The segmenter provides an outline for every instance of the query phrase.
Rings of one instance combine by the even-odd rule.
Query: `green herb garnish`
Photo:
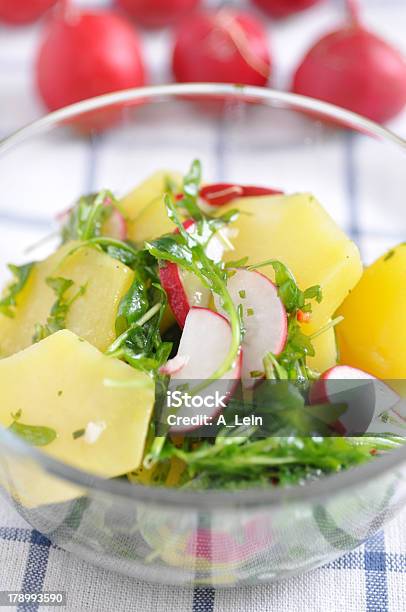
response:
[[[11,432],[17,435],[26,442],[34,446],[38,446],[40,447],[45,446],[51,443],[56,439],[57,435],[56,431],[50,427],[41,426],[27,425],[22,423],[21,424],[17,418],[8,428]],[[19,416],[21,416],[21,411],[19,411]]]
[[[85,241],[101,235],[102,226],[111,215],[117,202],[113,194],[107,190],[103,190],[98,193],[81,197],[68,214],[68,218],[62,229],[62,239],[63,243],[73,240],[81,240]]]
[[[85,428],[81,428],[73,432],[72,435],[73,439],[75,440],[84,436],[85,434]]]
[[[66,328],[66,318],[71,306],[78,298],[84,294],[86,287],[82,285],[75,294],[69,298],[65,295],[74,284],[72,280],[59,277],[48,277],[46,280],[47,285],[53,290],[57,298],[51,309],[50,314],[45,325],[40,324],[36,324],[33,339],[34,343],[39,341],[56,332]]]

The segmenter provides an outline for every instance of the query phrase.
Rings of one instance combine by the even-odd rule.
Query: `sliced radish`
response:
[[[159,270],[160,281],[167,295],[169,304],[174,315],[180,327],[184,327],[186,318],[189,312],[192,307],[205,307],[209,304],[211,293],[209,289],[203,285],[198,277],[194,274],[188,271],[183,270],[176,264],[172,262],[166,262]]]
[[[253,373],[264,371],[263,358],[270,351],[277,355],[281,353],[285,347],[287,336],[287,314],[282,302],[279,298],[277,288],[272,281],[258,271],[253,271],[238,269],[234,275],[228,279],[227,288],[236,307],[241,305],[245,330],[244,340],[242,345],[244,354],[242,377],[245,386],[252,387],[259,376]],[[224,312],[220,298],[215,296],[215,304],[218,311]]]
[[[187,315],[177,354],[187,361],[179,371],[173,374],[169,388],[172,392],[186,383],[197,381],[208,381],[225,360],[229,351],[232,340],[232,333],[230,325],[225,317],[206,308],[200,308],[192,307]],[[241,350],[232,368],[220,380],[211,382],[198,395],[198,404],[202,399],[202,405],[207,397],[212,405],[183,406],[176,411],[176,417],[206,415],[213,418],[224,409],[223,403],[229,400],[236,388],[241,374],[242,358]],[[170,432],[177,433],[194,430],[200,426],[199,424],[178,424],[171,426]],[[218,404],[210,400],[216,397],[216,391],[223,399]],[[195,385],[191,384],[190,389]]]
[[[282,194],[283,192],[276,189],[264,187],[241,185],[229,183],[218,183],[204,186],[200,189],[199,196],[199,206],[206,212],[210,213],[216,208],[229,203],[238,198]]]
[[[176,264],[172,262],[165,262],[159,270],[160,280],[163,287],[167,295],[169,304],[176,319],[180,327],[184,327],[186,317],[191,307],[208,307],[211,297],[211,292],[200,280],[194,273],[184,270]],[[227,236],[222,234],[226,229],[217,231],[211,238],[206,247],[206,255],[216,262],[221,261],[225,249],[227,244]],[[193,233],[197,227],[195,221],[188,219],[182,224],[188,233]],[[179,233],[178,227],[174,233]]]
[[[331,425],[332,429],[338,433],[345,435],[361,434],[371,430],[371,424],[375,416],[385,410],[392,408],[399,402],[399,397],[387,384],[366,372],[356,368],[344,365],[339,365],[333,367],[322,374],[321,378],[312,385],[309,395],[310,404],[330,403],[347,404],[347,410],[336,422]]]

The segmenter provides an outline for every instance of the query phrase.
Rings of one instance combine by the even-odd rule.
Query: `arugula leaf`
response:
[[[84,294],[87,286],[81,286],[75,294],[69,300],[65,295],[74,284],[73,280],[60,277],[48,277],[46,280],[47,285],[53,290],[57,298],[52,307],[45,326],[39,323],[35,325],[33,341],[35,343],[58,331],[66,328],[66,318],[71,306],[78,298]]]
[[[162,458],[168,459],[174,456],[185,463],[188,481],[185,486],[189,488],[244,488],[254,486],[269,486],[271,482],[286,486],[304,482],[310,478],[325,473],[337,472],[370,460],[372,450],[385,451],[390,450],[404,443],[404,439],[393,436],[382,436],[378,438],[307,437],[301,438],[292,436],[284,437],[275,436],[253,440],[248,437],[233,437],[221,436],[216,439],[215,443],[204,441],[197,447],[189,442],[189,447],[178,448],[167,443],[162,452]]]
[[[271,265],[275,272],[275,282],[278,287],[278,293],[288,313],[296,312],[298,310],[305,312],[311,312],[311,305],[307,303],[308,299],[315,299],[319,304],[322,300],[322,292],[320,286],[313,286],[303,291],[300,290],[293,274],[285,264],[278,260],[271,259],[257,264],[248,266],[248,269],[257,269],[266,266]]]
[[[101,235],[102,226],[111,215],[114,209],[116,202],[114,195],[108,190],[103,190],[98,193],[89,194],[80,198],[75,204],[69,214],[68,218],[61,231],[63,243],[72,240],[87,240]]]
[[[186,210],[189,216],[196,220],[200,220],[203,218],[203,214],[198,205],[198,200],[201,182],[201,164],[199,160],[195,159],[192,163],[190,168],[183,181],[183,197],[180,201],[180,206]]]
[[[185,242],[181,234],[172,234],[170,235],[165,235],[153,241],[144,243],[146,247],[151,254],[159,260],[169,261],[177,264],[189,271],[194,271],[193,260],[193,255],[191,250]]]
[[[147,294],[147,287],[136,275],[134,279],[133,283],[127,293],[122,299],[119,305],[115,326],[117,334],[119,335],[125,331],[128,327],[139,319],[143,315],[147,312],[149,306],[149,302]]]
[[[16,298],[25,286],[35,263],[33,262],[18,266],[9,263],[8,267],[15,279],[9,286],[6,294],[0,301],[0,313],[12,319],[15,315]]]
[[[18,421],[14,421],[8,428],[11,432],[17,435],[26,442],[34,446],[38,446],[40,447],[45,446],[51,443],[56,439],[57,435],[56,431],[50,427],[27,425],[23,424]]]
[[[128,363],[133,367],[147,373],[155,379],[159,378],[158,369],[167,361],[172,349],[172,342],[162,342],[160,331],[160,325],[167,303],[166,295],[161,286],[149,280],[148,284],[141,284],[138,278],[135,289],[134,284],[125,298],[121,317],[117,319],[116,326],[123,330],[121,333],[107,350],[106,354],[124,359]]]

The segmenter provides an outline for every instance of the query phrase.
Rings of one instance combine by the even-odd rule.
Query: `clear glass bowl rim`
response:
[[[267,489],[251,488],[234,492],[217,490],[190,491],[133,484],[120,479],[107,480],[68,465],[29,445],[15,435],[0,426],[0,445],[8,451],[31,459],[38,464],[49,474],[83,488],[89,488],[123,498],[146,502],[169,504],[173,506],[200,508],[228,507],[241,508],[279,505],[288,501],[297,502],[313,501],[357,486],[384,474],[406,460],[406,445],[389,453],[378,459],[342,472],[323,477],[307,484],[286,488],[271,487]],[[78,115],[112,105],[142,100],[147,104],[159,101],[160,97],[176,99],[185,96],[201,96],[205,97],[226,96],[249,102],[259,102],[267,106],[317,113],[323,117],[347,124],[362,133],[391,143],[406,151],[406,140],[386,128],[352,112],[315,99],[265,88],[228,84],[194,83],[156,86],[121,91],[82,101],[49,114],[13,133],[0,141],[0,156],[15,146],[43,133]]]

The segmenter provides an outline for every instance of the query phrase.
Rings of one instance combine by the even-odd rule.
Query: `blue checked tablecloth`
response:
[[[209,588],[186,589],[153,585],[120,576],[94,567],[51,545],[45,537],[33,530],[3,503],[0,509],[0,590],[24,589],[28,592],[67,590],[68,610],[83,612],[87,611],[98,612],[152,612],[164,610],[171,612],[327,612],[403,612],[406,608],[406,512],[358,549],[319,569],[302,576],[275,585],[227,590],[216,590]],[[19,607],[23,612],[35,612],[36,606]]]
[[[5,501],[0,500],[0,590],[49,591],[66,590],[68,598],[68,610],[87,611],[133,611],[146,612],[158,610],[194,612],[246,611],[321,612],[402,612],[406,606],[406,512],[357,550],[326,566],[303,576],[273,586],[244,588],[226,591],[208,588],[184,589],[150,585],[122,577],[94,567],[53,546],[45,537],[30,528]],[[35,95],[32,80],[32,57],[40,26],[13,30],[0,27],[0,137],[39,116],[43,111]],[[347,136],[339,143],[343,161],[340,197],[346,208],[347,229],[358,239],[365,261],[369,261],[384,249],[404,238],[404,223],[403,198],[399,198],[399,217],[383,229],[374,218],[374,211],[369,211],[367,225],[363,212],[363,185],[354,181],[354,164],[369,166],[367,154],[355,147],[352,138]],[[280,25],[269,34],[279,63],[275,79],[278,86],[285,87],[292,68],[310,42],[321,32],[333,26],[342,9],[341,0],[331,0],[323,6]],[[406,51],[406,0],[365,0],[368,23]],[[22,231],[27,233],[27,245],[43,234],[43,225],[33,218],[32,232],[26,223],[23,231],[11,212],[0,216],[0,260],[3,268],[14,248],[13,242],[17,229],[20,240]],[[168,81],[168,58],[165,52],[169,37],[167,31],[150,35],[144,35],[152,83]],[[107,152],[103,152],[106,158],[98,160],[92,148],[79,162],[88,165],[82,191],[92,189],[111,163]],[[406,136],[406,114],[393,121],[391,128]],[[109,2],[95,0],[82,3],[89,5],[103,5]],[[27,612],[38,610],[35,605],[24,607]],[[72,171],[70,182],[75,179]]]

